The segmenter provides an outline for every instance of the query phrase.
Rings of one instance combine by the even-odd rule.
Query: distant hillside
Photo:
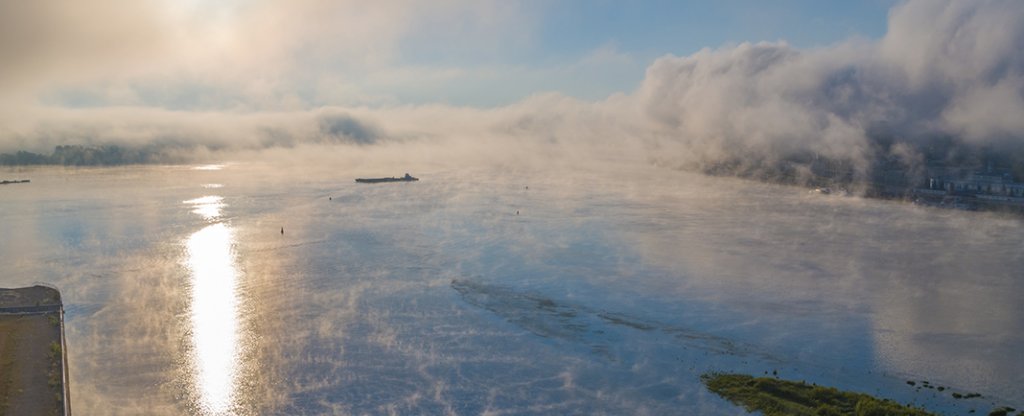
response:
[[[899,141],[889,138],[872,137],[860,160],[830,158],[807,151],[797,151],[771,158],[748,155],[705,164],[694,169],[704,173],[719,176],[735,176],[771,182],[812,186],[851,186],[860,184],[891,189],[926,187],[932,179],[938,177],[951,178],[966,178],[981,171],[996,172],[1007,176],[1008,180],[1024,180],[1024,144],[1008,143],[1001,146],[982,146],[965,143],[947,137],[933,138],[919,142]]]
[[[52,165],[75,166],[103,166],[132,164],[165,163],[172,162],[165,152],[155,149],[133,149],[111,145],[103,146],[57,145],[51,155],[47,155],[24,151],[0,154],[0,165]]]

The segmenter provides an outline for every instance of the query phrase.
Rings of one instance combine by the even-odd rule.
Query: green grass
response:
[[[874,416],[890,415],[927,416],[932,414],[916,408],[905,406],[889,400],[875,398],[866,394],[842,391],[834,388],[764,377],[756,378],[752,376],[739,374],[705,374],[701,378],[708,389],[749,411],[762,411],[766,416],[787,415],[828,416],[839,415]]]

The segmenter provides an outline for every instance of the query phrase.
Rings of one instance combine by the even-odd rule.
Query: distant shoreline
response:
[[[793,173],[781,170],[739,171],[725,167],[716,167],[687,171],[713,177],[731,177],[764,183],[795,186],[828,194],[838,190],[840,194],[853,195],[874,199],[899,201],[925,207],[963,211],[992,212],[1024,217],[1024,183],[1015,182],[1013,177],[1008,171],[997,169],[993,172],[990,165],[988,171],[963,167],[958,169],[959,175],[940,170],[929,175],[928,184],[917,181],[908,181],[903,172],[897,172],[895,181],[883,175],[869,179],[854,179],[852,173],[841,169],[837,173],[829,171],[819,174],[814,173],[802,180]],[[56,147],[51,156],[22,151],[12,154],[0,154],[0,166],[79,167],[143,166],[157,164],[149,158],[141,156],[147,152],[135,153],[113,146],[97,147],[71,145]],[[357,178],[356,182],[364,183],[397,182],[407,181],[402,178]],[[0,180],[0,185],[30,183],[29,179]],[[890,177],[893,171],[887,171]]]
[[[775,178],[765,178],[754,176],[720,174],[715,172],[703,172],[704,175],[715,177],[731,177],[756,182],[788,186],[793,186],[826,195],[835,193],[872,199],[908,203],[925,207],[948,210],[984,212],[1007,214],[1015,216],[1024,216],[1024,198],[961,190],[931,189],[912,186],[895,186],[865,181],[812,181],[805,183]]]

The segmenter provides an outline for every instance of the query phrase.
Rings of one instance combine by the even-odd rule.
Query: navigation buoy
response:
[[[282,236],[284,233],[284,229],[282,226],[281,231]]]

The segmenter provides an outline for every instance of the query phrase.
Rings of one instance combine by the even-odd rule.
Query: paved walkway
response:
[[[0,413],[15,414],[53,414],[70,415],[70,402],[66,340],[64,336],[63,308],[59,290],[37,284],[36,286],[14,289],[0,288]],[[60,377],[59,382],[58,391],[54,391],[54,376]],[[59,343],[59,357],[54,357],[55,343]]]

